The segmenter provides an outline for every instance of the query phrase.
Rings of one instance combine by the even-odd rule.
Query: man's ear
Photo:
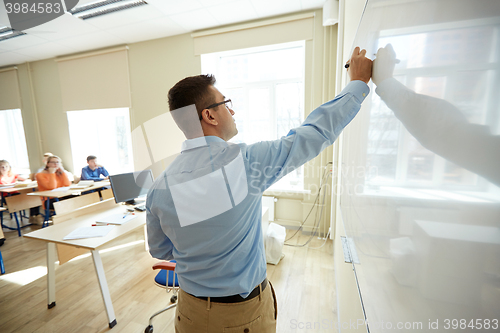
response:
[[[201,114],[203,119],[205,122],[211,125],[218,125],[218,123],[213,114],[213,113],[214,112],[209,109],[204,109]]]

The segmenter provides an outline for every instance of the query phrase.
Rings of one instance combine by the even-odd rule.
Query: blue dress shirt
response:
[[[109,176],[109,174],[107,170],[103,167],[98,167],[94,170],[93,170],[88,166],[82,168],[81,176],[81,180],[92,180],[96,181],[101,180],[100,175],[102,175],[105,177]]]
[[[286,137],[273,141],[264,141],[250,145],[229,143],[215,136],[208,136],[184,141],[182,152],[155,181],[147,196],[147,227],[150,252],[153,257],[166,260],[173,259],[177,261],[176,269],[180,286],[185,291],[196,296],[218,297],[239,294],[244,297],[266,278],[266,262],[261,225],[262,193],[282,177],[317,156],[320,152],[333,143],[346,125],[352,120],[359,110],[362,102],[369,92],[368,86],[363,81],[351,81],[335,99],[324,104],[311,112],[300,127],[291,130]]]

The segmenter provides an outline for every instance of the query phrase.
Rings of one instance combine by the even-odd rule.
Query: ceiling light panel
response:
[[[26,35],[25,33],[21,31],[17,31],[9,27],[5,27],[7,26],[3,27],[0,27],[0,42],[6,40],[16,37],[23,36],[21,35]]]
[[[84,20],[116,12],[141,6],[149,4],[143,0],[105,0],[78,6],[76,7],[69,12],[74,16]]]

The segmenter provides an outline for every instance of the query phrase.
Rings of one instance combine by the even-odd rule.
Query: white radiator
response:
[[[262,206],[268,208],[269,216],[269,220],[270,222],[275,220],[275,202],[278,200],[274,197],[270,196],[263,196],[262,199]]]

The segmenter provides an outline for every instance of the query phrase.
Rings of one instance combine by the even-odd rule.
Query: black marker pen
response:
[[[395,63],[398,64],[400,63],[400,60],[399,59],[395,59]],[[346,64],[345,65],[344,67],[347,68],[345,69],[349,68],[350,64],[348,63]]]

